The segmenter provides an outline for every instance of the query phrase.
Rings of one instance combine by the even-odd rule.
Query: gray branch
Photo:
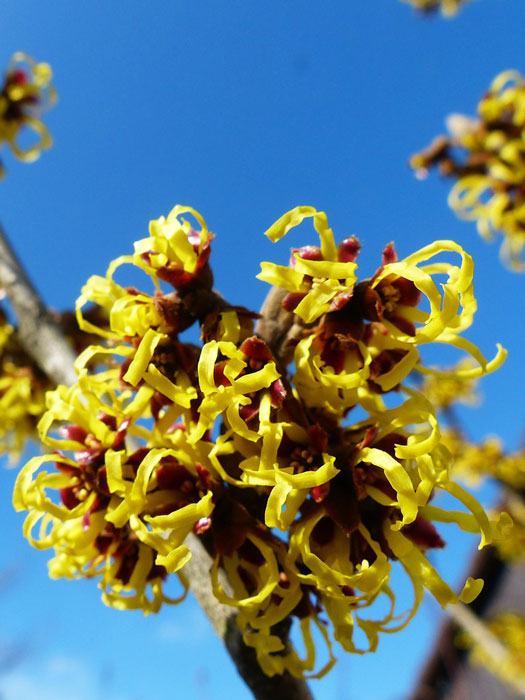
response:
[[[72,384],[77,380],[73,366],[74,353],[59,327],[53,319],[38,294],[8,241],[4,231],[0,225],[0,285],[5,291],[17,316],[19,337],[27,354],[37,363],[51,380],[58,384]],[[187,542],[192,552],[192,558],[183,570],[188,578],[191,591],[206,614],[218,635],[223,641],[239,673],[257,700],[314,700],[304,681],[296,679],[287,673],[269,678],[262,671],[257,661],[254,650],[245,645],[235,621],[235,609],[219,603],[213,594],[209,575],[212,559],[197,536],[191,535]],[[223,585],[227,590],[227,582],[223,580]]]
[[[72,384],[76,378],[73,366],[75,357],[73,351],[58,325],[52,318],[18,259],[0,225],[0,286],[6,293],[16,314],[18,323],[18,337],[25,351],[40,367],[50,379],[58,384]]]

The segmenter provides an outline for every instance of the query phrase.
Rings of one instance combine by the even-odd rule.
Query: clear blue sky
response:
[[[375,267],[382,246],[394,238],[402,255],[437,238],[455,238],[476,257],[479,316],[469,336],[490,354],[500,340],[511,352],[506,368],[484,382],[485,407],[465,415],[473,437],[498,432],[512,448],[518,444],[524,424],[522,390],[524,277],[506,272],[497,260],[497,247],[481,243],[472,225],[457,221],[445,204],[448,185],[433,178],[424,184],[416,181],[406,165],[407,157],[443,129],[444,116],[451,111],[471,113],[495,73],[510,67],[524,70],[524,0],[474,0],[455,21],[421,19],[399,0],[327,0],[317,3],[294,0],[102,2],[4,0],[0,15],[1,65],[18,49],[53,65],[60,102],[47,118],[56,146],[35,165],[25,166],[5,157],[9,177],[0,187],[0,217],[49,305],[69,307],[89,274],[102,273],[110,259],[130,250],[133,240],[145,235],[148,220],[167,212],[177,202],[196,206],[217,234],[214,252],[217,285],[229,299],[258,308],[266,287],[254,279],[260,259],[286,260],[288,243],[273,248],[261,233],[284,211],[297,204],[312,204],[327,211],[338,236],[359,235],[365,247],[361,261],[365,274]],[[10,675],[0,676],[1,700],[183,700],[242,699],[248,696],[193,602],[151,618],[105,610],[92,583],[48,582],[44,554],[30,550],[19,535],[21,518],[12,514],[9,502],[14,473],[0,470],[2,541],[0,568],[13,567],[13,579],[0,592],[1,619],[0,646],[17,641],[27,646],[25,659]],[[428,602],[414,624],[401,635],[384,639],[378,654],[364,658],[343,657],[333,674],[314,686],[318,700],[399,700],[405,698],[436,629],[437,608]],[[452,580],[457,581],[473,543],[446,533],[454,542],[441,559]]]

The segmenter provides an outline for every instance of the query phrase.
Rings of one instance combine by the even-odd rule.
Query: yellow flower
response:
[[[416,9],[421,11],[424,13],[432,13],[440,10],[445,17],[453,17],[458,11],[468,0],[403,0],[411,5]]]
[[[134,264],[149,274],[157,286],[160,278],[177,288],[184,287],[198,279],[204,280],[205,270],[210,252],[210,244],[213,237],[201,215],[191,207],[176,205],[167,216],[150,222],[150,236],[135,243]],[[189,221],[183,218],[183,214],[190,214],[196,221],[201,230],[195,229]]]
[[[5,142],[15,157],[26,162],[31,162],[37,159],[42,151],[52,145],[51,136],[40,118],[41,113],[51,106],[56,99],[56,93],[51,84],[52,73],[49,65],[45,63],[36,63],[27,55],[21,52],[16,52],[11,59],[0,95],[0,145]],[[33,131],[38,140],[25,148],[19,144],[20,134],[27,129]],[[4,173],[3,167],[0,161],[0,178]]]
[[[505,71],[495,78],[490,88],[478,104],[478,119],[474,120],[456,114],[449,118],[450,137],[439,137],[429,148],[411,159],[412,166],[424,177],[429,167],[438,165],[442,175],[454,178],[456,182],[449,195],[449,204],[462,219],[476,221],[479,233],[490,241],[496,232],[505,236],[501,248],[502,259],[514,270],[525,270],[522,254],[525,244],[525,197],[523,193],[525,181],[525,79],[518,71]]]
[[[449,370],[443,370],[438,375],[434,374],[429,374],[425,375],[420,390],[427,398],[436,410],[440,411],[448,409],[457,402],[473,406],[479,404],[480,398],[476,391],[479,377],[462,376],[461,372],[465,369],[471,369],[474,365],[469,359],[465,359]]]
[[[454,473],[465,479],[476,482],[483,478],[492,477],[518,491],[525,489],[525,454],[523,450],[519,450],[513,453],[505,453],[501,441],[495,437],[489,437],[479,443],[472,443],[464,439],[455,430],[446,430],[443,435],[443,441],[453,456],[453,465]]]
[[[30,367],[20,367],[8,360],[1,363],[0,374],[0,452],[9,454],[11,461],[16,461],[23,449],[27,439],[34,436],[37,422],[45,410],[45,392],[47,388],[47,382],[43,376]]]
[[[292,229],[299,225],[307,218],[312,218],[315,229],[320,239],[320,247],[306,246],[293,251],[290,267],[263,262],[258,278],[290,292],[285,303],[288,310],[293,310],[306,323],[311,323],[331,308],[338,298],[351,293],[355,278],[356,265],[354,261],[359,249],[356,239],[348,239],[337,247],[325,213],[308,206],[299,206],[286,213],[267,230],[266,234],[273,242],[277,242]]]
[[[50,565],[51,576],[82,577],[100,576],[104,602],[119,608],[143,608],[147,613],[158,610],[162,602],[171,602],[162,592],[162,583],[168,573],[178,573],[191,556],[183,541],[196,524],[213,510],[210,473],[203,464],[195,463],[196,451],[183,439],[171,438],[174,449],[141,447],[130,452],[126,445],[129,435],[145,440],[150,432],[135,423],[144,415],[144,401],[130,400],[130,390],[118,395],[111,390],[101,392],[101,384],[92,382],[84,375],[79,378],[78,384],[68,389],[61,387],[48,395],[48,410],[39,424],[42,442],[56,449],[55,453],[30,459],[18,476],[13,497],[16,510],[29,510],[24,527],[24,534],[35,547],[55,550],[55,558]],[[41,466],[54,462],[54,472],[41,471]],[[205,460],[205,453],[200,451],[199,456]]]
[[[405,380],[412,370],[450,379],[453,374],[426,367],[421,362],[419,346],[433,342],[455,346],[473,359],[473,364],[460,363],[453,372],[454,380],[466,382],[498,368],[507,355],[500,345],[494,360],[488,361],[474,344],[461,336],[471,326],[477,307],[473,287],[473,259],[453,241],[437,241],[399,261],[392,243],[384,249],[381,267],[372,278],[357,282],[355,259],[359,251],[357,239],[347,239],[337,248],[325,214],[310,207],[298,207],[283,216],[270,228],[268,234],[272,240],[277,240],[307,217],[312,217],[321,237],[321,249],[301,248],[294,254],[296,262],[308,253],[308,262],[322,265],[323,278],[297,272],[297,266],[289,268],[263,263],[259,278],[285,288],[290,292],[282,306],[308,323],[318,322],[296,345],[294,357],[296,372],[293,380],[302,399],[308,406],[318,407],[341,416],[359,402],[360,392],[369,388],[380,393],[392,390]],[[352,267],[352,277],[339,281],[341,265]],[[326,279],[335,285],[328,296],[321,295],[320,288]],[[460,265],[447,261],[452,254],[460,257]],[[446,274],[446,281],[439,287],[435,278]],[[352,258],[353,262],[339,262],[340,258]],[[304,312],[303,308],[316,309],[312,314]]]
[[[34,436],[38,420],[45,410],[45,393],[49,385],[47,378],[26,355],[18,343],[14,329],[6,321],[0,309],[0,453],[6,453],[12,463],[18,459],[28,439]]]
[[[238,349],[233,342],[212,340],[203,346],[199,360],[198,371],[199,389],[203,396],[198,408],[199,418],[197,426],[192,430],[191,440],[195,441],[201,438],[207,431],[212,429],[218,416],[223,415],[227,426],[240,436],[251,441],[257,441],[260,435],[249,427],[248,421],[252,411],[258,412],[257,394],[279,383],[280,374],[265,343],[255,337],[244,341]]]
[[[503,561],[513,564],[517,564],[525,561],[525,503],[521,497],[508,494],[505,504],[505,509],[510,517],[511,521],[506,527],[496,534],[494,542],[498,555]]]

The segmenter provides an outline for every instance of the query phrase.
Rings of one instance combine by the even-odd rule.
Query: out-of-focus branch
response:
[[[484,648],[490,647],[491,656],[501,657],[501,646],[481,621],[490,606],[496,598],[508,570],[506,565],[498,555],[494,547],[487,547],[476,554],[469,568],[468,575],[474,578],[482,578],[486,582],[479,596],[469,606],[449,606],[445,611],[448,617],[443,624],[435,644],[423,669],[410,700],[443,700],[448,697],[452,687],[467,659],[467,650],[457,646],[456,641],[459,630],[463,628],[478,641],[479,631],[476,622],[483,627],[483,639],[486,643]]]
[[[75,373],[73,368],[74,354],[70,346],[64,337],[60,328],[50,315],[8,241],[3,229],[0,224],[0,286],[6,293],[16,314],[18,323],[18,335],[21,343],[28,355],[32,357],[49,378],[56,383],[69,384],[75,381]]]
[[[77,378],[73,367],[74,355],[71,347],[39,296],[9,243],[0,225],[0,284],[10,300],[17,317],[20,340],[29,356],[33,358],[52,381],[58,384],[72,384]],[[192,552],[192,558],[185,568],[191,590],[212,624],[216,632],[223,641],[239,673],[257,700],[314,700],[304,681],[295,678],[288,673],[270,678],[265,675],[259,665],[254,650],[245,645],[235,621],[235,609],[219,603],[213,594],[209,572],[212,564],[212,559],[197,536],[191,535],[187,542]],[[228,590],[227,582],[223,580],[223,586]]]

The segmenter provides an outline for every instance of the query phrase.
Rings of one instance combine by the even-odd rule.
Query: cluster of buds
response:
[[[458,641],[461,646],[470,650],[470,661],[474,664],[487,669],[502,681],[510,689],[522,695],[525,687],[525,616],[517,612],[503,612],[492,617],[488,622],[488,627],[490,631],[497,639],[506,653],[504,658],[496,660],[477,640],[466,633],[462,634]]]
[[[516,71],[506,71],[497,76],[491,86],[478,105],[478,118],[472,119],[455,114],[448,118],[449,135],[437,137],[429,147],[411,158],[411,165],[420,177],[425,177],[429,169],[436,166],[442,176],[453,178],[456,182],[449,195],[449,204],[460,218],[476,222],[479,233],[489,241],[497,232],[504,236],[501,251],[502,258],[512,269],[525,271],[522,255],[525,244],[525,78]]]
[[[0,146],[5,142],[15,157],[24,162],[31,162],[37,159],[43,150],[52,146],[52,140],[48,130],[41,120],[41,114],[56,101],[56,93],[51,84],[52,74],[50,66],[46,63],[37,63],[26,54],[17,51],[11,59],[0,92]],[[34,136],[33,142],[27,146],[20,145],[20,137],[28,130],[33,132]],[[0,160],[0,177],[4,176],[4,169]]]
[[[103,340],[85,349],[76,360],[77,384],[48,394],[48,410],[39,423],[40,438],[50,453],[31,459],[18,476],[14,497],[15,508],[29,511],[24,533],[36,547],[54,549],[51,576],[99,578],[105,602],[117,608],[140,608],[149,613],[183,598],[187,585],[184,568],[191,555],[186,539],[193,532],[212,556],[211,582],[216,599],[235,608],[245,643],[254,648],[265,674],[322,675],[333,665],[332,639],[352,653],[376,649],[380,635],[403,629],[416,613],[426,588],[442,605],[474,599],[483,583],[469,578],[458,596],[429,562],[426,551],[446,545],[434,523],[447,522],[481,535],[480,547],[491,541],[499,529],[473,497],[450,477],[451,456],[443,443],[435,408],[411,381],[412,374],[440,376],[440,371],[422,363],[421,346],[445,342],[472,358],[455,372],[465,382],[498,368],[506,356],[501,346],[491,362],[461,334],[471,325],[476,308],[472,258],[452,241],[439,241],[399,261],[392,243],[385,248],[379,269],[370,278],[357,279],[359,242],[354,236],[337,244],[324,212],[300,206],[281,217],[266,233],[275,242],[306,219],[312,220],[321,242],[293,250],[289,266],[263,263],[259,278],[269,282],[280,301],[275,317],[256,320],[259,314],[228,303],[214,290],[209,258],[213,236],[199,212],[179,205],[166,217],[150,222],[150,236],[136,243],[134,253],[114,260],[105,276],[91,277],[76,304],[79,327]],[[403,568],[413,589],[413,603],[401,611],[391,576],[395,565]],[[117,282],[122,265],[151,279],[151,292]],[[100,326],[84,312],[89,303],[107,314],[109,325]],[[201,345],[186,342],[180,335],[194,325],[200,327]],[[441,493],[461,503],[462,510],[449,511],[438,502]],[[301,635],[304,657],[288,638],[292,627]],[[167,586],[175,578],[183,588],[178,598],[168,597]],[[317,650],[313,635],[327,644],[325,655]],[[368,642],[358,646],[354,629]],[[278,330],[269,336],[260,329],[272,326]]]
[[[425,14],[433,14],[440,11],[445,17],[451,17],[457,14],[460,8],[470,0],[403,0],[407,2],[417,10]]]

